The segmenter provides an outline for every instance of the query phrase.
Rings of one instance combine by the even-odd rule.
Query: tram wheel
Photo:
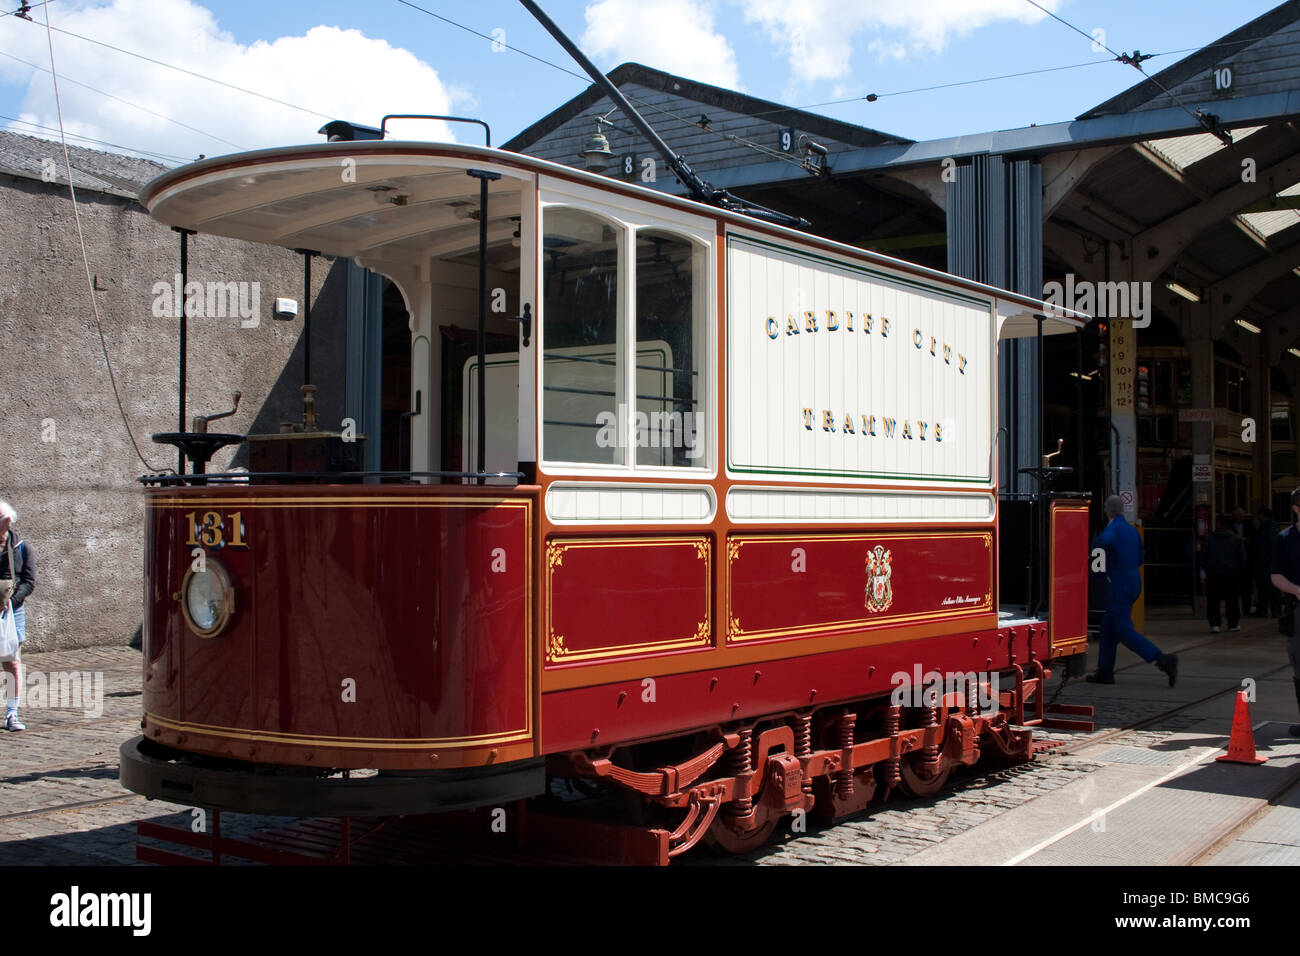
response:
[[[704,836],[703,841],[716,853],[727,855],[734,855],[747,853],[762,847],[770,838],[781,818],[781,813],[772,813],[757,825],[747,829],[735,825],[739,822],[733,818],[729,818],[723,813],[719,813]]]
[[[936,795],[946,784],[953,768],[953,764],[945,763],[939,771],[929,776],[923,776],[921,770],[923,754],[914,752],[900,762],[900,788],[907,796],[915,798],[927,798]]]

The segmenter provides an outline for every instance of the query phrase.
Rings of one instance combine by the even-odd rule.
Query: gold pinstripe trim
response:
[[[547,542],[546,597],[545,621],[543,627],[546,638],[546,659],[548,663],[563,664],[611,660],[632,655],[707,647],[712,642],[712,551],[708,538],[696,535],[643,538],[615,538],[611,537],[562,539]],[[671,545],[693,547],[698,558],[704,561],[705,598],[702,619],[697,623],[695,633],[689,636],[660,642],[613,645],[580,651],[571,651],[566,648],[564,636],[555,632],[552,617],[554,576],[563,565],[563,557],[567,551],[598,547],[641,547]]]
[[[1050,515],[1051,530],[1049,540],[1049,650],[1062,649],[1081,642],[1086,650],[1087,636],[1088,603],[1086,596],[1084,613],[1085,629],[1083,633],[1057,639],[1057,616],[1051,612],[1051,598],[1050,589],[1055,585],[1055,555],[1056,521],[1058,513],[1073,512],[1088,513],[1089,509],[1086,504],[1053,504]],[[1085,526],[1085,538],[1088,533]]]
[[[467,505],[485,505],[521,508],[525,511],[524,540],[525,569],[524,626],[523,630],[525,727],[521,729],[492,734],[453,738],[379,738],[325,737],[174,721],[146,712],[146,717],[165,729],[236,740],[353,749],[409,750],[430,748],[459,749],[532,740],[534,736],[534,714],[536,710],[533,673],[534,655],[532,640],[534,585],[532,574],[533,541],[532,498],[445,497],[415,498],[393,496],[388,498],[338,497],[267,499],[185,498],[146,498],[147,506],[194,508],[201,505],[252,507],[334,507],[344,503],[353,506],[392,507],[394,502],[421,508],[460,507]]]
[[[277,499],[260,498],[172,498],[166,499],[146,498],[146,508],[187,508],[212,507],[271,508],[378,507],[449,507],[480,506],[529,507],[532,503],[531,499],[514,498],[462,497],[424,497],[394,496],[385,498],[369,497],[289,497]]]
[[[732,571],[744,545],[750,543],[793,543],[805,545],[828,540],[843,541],[878,541],[883,538],[913,540],[931,538],[980,538],[988,549],[989,563],[989,582],[993,580],[992,533],[987,531],[967,532],[944,531],[931,533],[873,534],[844,534],[822,535],[810,534],[767,536],[763,535],[733,536],[728,537],[726,582],[729,625],[727,644],[741,644],[758,641],[797,637],[855,628],[875,630],[882,626],[962,618],[993,610],[991,589],[979,604],[951,610],[834,621],[786,628],[746,631],[732,612],[734,605]]]
[[[227,739],[344,749],[407,750],[468,748],[513,742],[525,742],[531,739],[531,731],[513,731],[500,734],[488,734],[457,738],[386,738],[336,737],[253,730],[171,720],[146,712],[145,717],[150,724],[164,729]]]

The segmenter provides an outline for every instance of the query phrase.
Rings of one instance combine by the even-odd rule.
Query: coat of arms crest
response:
[[[868,611],[875,613],[885,611],[892,603],[892,552],[882,546],[878,545],[868,551],[866,559],[866,571],[867,577],[865,599],[865,605]]]

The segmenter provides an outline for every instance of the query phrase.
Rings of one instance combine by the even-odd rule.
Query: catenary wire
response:
[[[41,0],[41,2],[28,6],[26,13],[53,2],[55,0]],[[0,19],[9,16],[15,15],[23,11],[23,7],[19,7],[17,10],[7,11],[0,13]]]
[[[62,147],[70,192],[73,215],[88,289],[100,345],[114,396],[123,424],[137,457],[148,470],[155,473],[165,471],[152,465],[142,454],[131,428],[116,382],[108,352],[97,304],[79,212],[66,137],[62,136],[63,122],[52,38],[52,29],[49,24],[49,11],[46,10],[47,39],[50,58],[50,70],[54,87],[56,110],[59,120]]]
[[[181,156],[114,143],[75,133],[65,133],[68,138],[138,154],[143,158],[154,157],[171,161],[183,163],[192,161],[191,157]],[[4,120],[41,130],[56,133],[60,132],[57,127],[52,127],[0,113],[0,120]],[[22,135],[35,135],[24,130],[11,130]]]
[[[926,92],[939,91],[953,88],[1047,73],[1113,63],[1112,57],[1064,65],[955,81],[923,87],[879,93],[874,93],[820,102],[745,113],[745,117],[757,117],[794,110],[805,111],[822,107],[848,104]],[[1258,42],[1258,37],[1240,40],[1219,42],[1201,47],[1184,48],[1143,55],[1152,59],[1174,55],[1249,44]]]
[[[554,62],[511,45],[445,16],[435,13],[408,0],[396,0],[400,3],[440,21],[481,38],[573,77],[589,85],[592,80],[588,77]],[[659,105],[642,102],[624,91],[624,96],[634,105],[644,109],[652,110],[713,134],[770,155],[802,168],[802,162],[777,151],[726,132],[701,125]]]
[[[801,111],[825,106],[840,105],[914,93],[940,90],[1006,79],[1110,63],[1112,59],[1100,59],[1059,66],[959,81],[914,89],[859,96],[801,106],[777,107],[772,109],[747,113],[736,122],[741,123],[751,118],[793,111]],[[806,170],[802,161],[786,154],[727,132],[725,127],[718,129],[703,125],[657,104],[644,103],[624,91],[624,95],[637,107],[654,111]],[[435,13],[408,0],[397,0],[402,4],[440,21],[576,78],[586,84],[590,84],[590,78],[554,62],[505,42],[443,15]],[[1199,123],[1201,119],[1188,111]],[[1150,56],[1161,56],[1169,54],[1159,53]]]
[[[1196,120],[1198,124],[1217,136],[1219,135],[1208,118],[1199,111],[1193,111],[1183,103],[1155,77],[1147,73],[1142,64],[1144,58],[1136,50],[1133,56],[1119,54],[1102,41],[1087,33],[1041,5],[1035,0],[1026,0],[1026,2],[1063,24],[1068,28],[1107,50],[1119,61],[1133,67],[1144,77],[1160,89],[1179,108]],[[1229,135],[1227,145],[1233,145]]]
[[[127,55],[209,82],[243,93],[250,95],[330,121],[336,117],[304,107],[197,72],[92,38],[65,29],[48,26],[48,11],[45,25],[54,31]],[[42,21],[32,21],[39,25]]]
[[[1124,59],[1121,55],[1112,49],[1101,40],[1067,21],[1052,11],[1047,9],[1034,0],[1025,0],[1028,3],[1080,35],[1111,53],[1117,60]]]
[[[1096,60],[1081,63],[951,82],[932,86],[874,94],[870,94],[803,105],[776,108],[746,114],[746,117],[755,117],[796,110],[807,110],[827,106],[840,105],[924,92],[929,92],[989,82],[1112,62],[1111,60]],[[172,69],[251,95],[320,117],[330,119],[334,117],[241,87],[121,48],[59,28],[52,28],[58,32]],[[589,83],[589,78],[552,61],[499,40],[465,25],[406,0],[397,0],[402,4],[493,43],[500,43],[502,47],[571,76],[585,83]],[[1240,40],[1224,41],[1203,46],[1158,52],[1146,56],[1153,58],[1225,47],[1243,45],[1258,42],[1254,37]],[[1092,37],[1067,22],[1061,20],[1071,29],[1092,41]],[[1166,89],[1138,66],[1139,71],[1168,94]],[[33,10],[54,0],[43,0],[29,8]],[[761,146],[742,140],[738,141],[762,151]],[[684,118],[665,112],[661,107],[659,111],[687,122]],[[709,129],[715,134],[726,136],[724,131]],[[0,17],[11,15],[18,11],[9,11]],[[795,162],[788,157],[781,154],[781,158]],[[1045,11],[1057,19],[1061,19],[1049,11]]]
[[[182,122],[164,114],[132,102],[86,83],[73,79],[65,74],[62,78],[63,82],[76,85],[171,123],[175,125],[238,149],[244,149],[245,147],[217,135]],[[16,56],[0,49],[0,55],[38,70],[49,73],[49,69]]]

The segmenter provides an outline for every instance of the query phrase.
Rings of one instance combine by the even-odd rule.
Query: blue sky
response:
[[[384,112],[450,112],[478,116],[491,123],[498,144],[586,88],[586,82],[515,52],[494,52],[489,42],[393,0],[253,2],[249,0],[55,0],[49,6],[52,25],[289,103],[290,108],[56,32],[54,46],[65,127],[78,135],[179,159],[249,148],[319,141],[316,131],[328,116],[376,124]],[[543,6],[604,70],[630,59],[797,107],[859,97],[856,102],[812,107],[819,113],[911,138],[925,139],[1069,119],[1141,79],[1137,72],[1093,50],[1088,40],[1020,0],[543,0]],[[1274,7],[1273,1],[1039,0],[1084,31],[1105,30],[1105,42],[1118,52],[1160,53],[1199,48]],[[35,24],[5,16],[0,25],[0,117],[0,123],[24,133],[58,125],[49,68],[43,6],[34,12]],[[521,49],[578,72],[563,51],[514,0],[415,0],[424,8]],[[1093,61],[1095,65],[930,92],[902,92],[979,78]],[[426,126],[403,127],[402,135],[441,139],[447,132]],[[1152,73],[1186,53],[1149,60]],[[471,127],[452,131],[459,140],[478,142]],[[873,104],[859,99],[869,92],[883,95]]]

